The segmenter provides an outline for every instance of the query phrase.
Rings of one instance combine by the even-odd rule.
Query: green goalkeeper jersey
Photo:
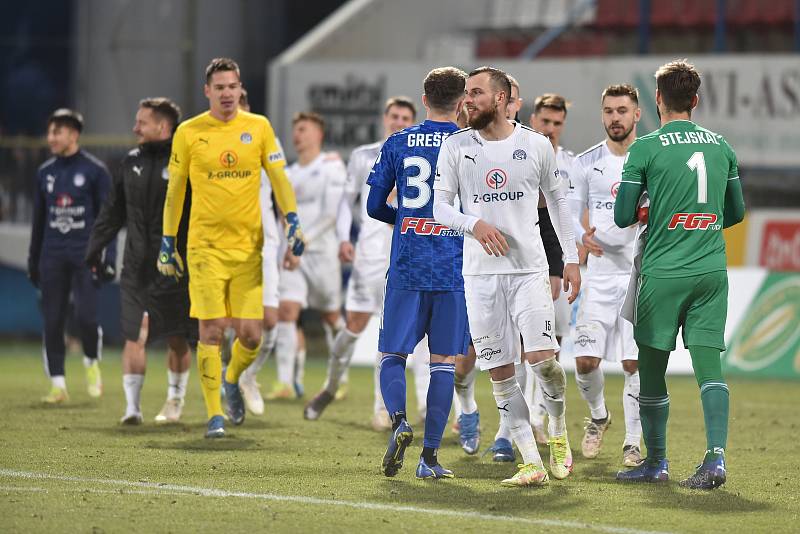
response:
[[[637,209],[642,193],[646,191],[650,199],[647,231],[641,269],[642,274],[660,278],[688,277],[726,269],[727,265],[722,229],[740,222],[744,215],[744,204],[735,153],[723,137],[703,128],[688,120],[674,120],[659,129],[638,139],[630,146],[623,170],[614,210],[615,223],[622,228],[637,223]]]

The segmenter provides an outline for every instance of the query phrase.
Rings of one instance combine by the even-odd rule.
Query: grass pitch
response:
[[[621,406],[622,377],[607,376],[606,394],[614,419],[599,459],[581,459],[582,419],[588,412],[569,376],[567,419],[576,468],[569,478],[538,489],[501,489],[499,480],[514,473],[514,464],[494,464],[489,456],[465,456],[448,428],[439,457],[443,464],[455,471],[457,479],[434,482],[416,481],[414,472],[424,429],[417,424],[415,440],[397,477],[389,480],[378,473],[387,437],[371,431],[372,369],[352,368],[349,398],[331,405],[319,422],[302,420],[303,400],[268,403],[264,417],[248,415],[243,427],[228,426],[229,436],[221,440],[204,440],[205,414],[195,368],[192,372],[182,424],[157,427],[152,421],[166,395],[166,374],[161,351],[152,352],[143,394],[144,426],[124,428],[116,424],[124,409],[119,351],[109,350],[102,364],[106,391],[101,401],[92,401],[85,392],[83,371],[79,357],[68,357],[67,378],[72,401],[63,407],[45,407],[37,401],[50,387],[43,373],[38,344],[5,342],[0,357],[0,408],[4,417],[0,439],[0,530],[7,532],[370,532],[391,530],[405,532],[511,532],[537,530],[551,532],[798,532],[800,521],[800,415],[797,408],[800,392],[798,383],[729,380],[732,396],[727,485],[714,492],[693,492],[679,488],[676,482],[692,472],[706,446],[698,389],[692,377],[670,378],[671,410],[668,445],[673,481],[665,486],[622,485],[613,479],[620,464],[624,425]],[[481,412],[482,450],[491,445],[498,419],[486,373],[478,377],[477,397]],[[312,395],[324,378],[325,361],[311,358],[308,363],[306,386]],[[262,372],[261,384],[270,384],[275,371],[269,367]]]

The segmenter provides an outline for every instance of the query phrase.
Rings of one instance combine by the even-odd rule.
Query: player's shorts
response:
[[[305,252],[301,258],[299,267],[294,270],[282,270],[280,274],[279,288],[280,300],[300,303],[303,308],[309,308],[321,311],[337,311],[341,308],[342,294],[342,284],[341,265],[335,252],[331,253]]]
[[[570,331],[571,307],[568,301],[569,294],[560,289],[558,298],[554,302],[555,327],[554,329],[556,337],[564,337],[569,335]],[[561,280],[559,280],[559,284],[561,284]]]
[[[611,362],[618,362],[622,360],[638,360],[638,349],[633,334],[633,325],[620,316],[621,305],[626,295],[630,274],[608,274],[584,279],[583,294],[579,307],[574,338],[574,356],[587,356],[601,358]]]
[[[554,309],[548,272],[488,275],[464,275],[466,299],[472,340],[480,370],[486,370],[519,362],[519,338],[521,334],[524,352],[559,349],[554,330]]]
[[[189,292],[191,304],[190,315],[202,320],[229,317],[245,319],[263,319],[262,288],[262,250],[192,248],[187,251],[187,265],[189,272]]]
[[[278,259],[279,249],[279,244],[265,244],[262,250],[262,266],[263,294],[262,301],[264,307],[270,307],[277,308],[279,305],[279,267]]]
[[[121,313],[121,325],[124,338],[129,341],[138,341],[144,312],[149,313],[147,342],[151,342],[174,336],[181,336],[192,342],[197,341],[198,331],[197,321],[190,318],[189,290],[184,284],[176,285],[172,280],[159,275],[159,279],[155,279],[144,288],[133,284],[121,282],[120,287]]]
[[[374,314],[380,312],[382,306],[387,267],[386,262],[365,261],[359,262],[357,255],[349,281],[344,309],[348,311]]]
[[[379,351],[383,353],[411,354],[423,336],[427,334],[430,353],[449,356],[466,354],[469,343],[469,331],[464,293],[459,291],[419,291],[387,288],[384,296],[379,335]]]
[[[678,330],[681,326],[684,346],[704,346],[725,350],[724,333],[727,314],[728,280],[726,271],[716,271],[692,277],[680,278],[658,278],[642,275],[640,279],[640,287],[637,299],[634,335],[638,344],[670,352],[675,349]]]

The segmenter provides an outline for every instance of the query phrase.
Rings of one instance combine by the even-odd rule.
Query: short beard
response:
[[[468,125],[476,130],[482,130],[488,126],[496,118],[497,112],[497,105],[495,104],[492,109],[481,112],[477,115],[473,117],[468,117]]]
[[[634,126],[633,125],[628,129],[624,130],[622,134],[617,135],[613,134],[610,127],[606,128],[606,131],[609,138],[610,139],[615,142],[621,142],[628,138],[631,134],[633,130]]]

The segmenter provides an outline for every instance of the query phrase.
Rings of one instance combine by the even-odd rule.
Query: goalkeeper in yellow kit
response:
[[[229,417],[234,424],[241,424],[244,418],[244,404],[238,386],[239,376],[256,357],[261,340],[262,300],[262,248],[263,238],[259,192],[262,167],[267,170],[278,207],[285,216],[289,254],[302,255],[304,244],[296,211],[295,194],[284,172],[285,162],[281,147],[268,120],[262,116],[241,111],[238,106],[242,89],[238,64],[229,58],[216,58],[206,68],[205,96],[209,99],[209,110],[182,123],[174,135],[169,166],[169,182],[164,208],[162,243],[157,267],[164,276],[183,276],[183,262],[174,245],[183,207],[188,179],[191,183],[191,208],[187,248],[187,266],[190,273],[189,289],[191,305],[190,315],[199,319],[199,340],[197,352],[201,384],[209,417],[206,437],[221,437],[225,434],[220,388],[225,387]],[[227,318],[231,318],[236,335],[230,363],[223,378],[220,347]]]

